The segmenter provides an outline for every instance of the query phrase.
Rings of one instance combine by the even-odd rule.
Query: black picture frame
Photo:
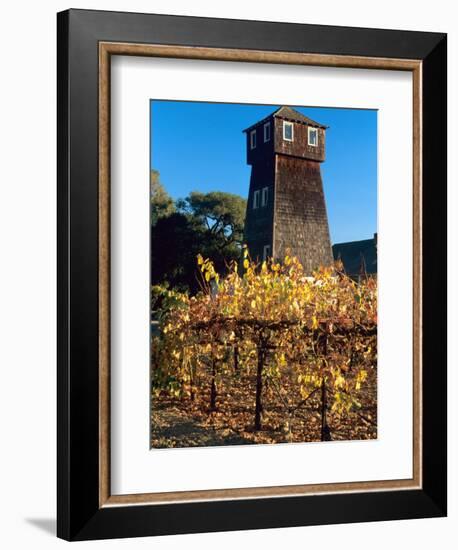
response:
[[[446,243],[446,160],[446,40],[446,34],[311,25],[79,10],[70,10],[58,14],[57,48],[58,52],[58,125],[57,129],[58,249],[58,464],[57,535],[65,540],[80,540],[373,521],[445,516],[447,507],[446,460]],[[421,284],[422,330],[422,489],[382,491],[184,503],[105,507],[99,505],[99,402],[98,221],[98,45],[100,41],[191,46],[421,60],[422,64],[422,189],[421,258],[423,275]]]

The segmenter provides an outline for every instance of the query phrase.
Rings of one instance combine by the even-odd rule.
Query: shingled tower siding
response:
[[[247,205],[247,214],[245,224],[245,241],[248,246],[250,255],[254,259],[260,260],[264,259],[264,247],[269,245],[270,249],[269,257],[272,255],[273,237],[274,195],[274,180],[275,172],[274,155],[266,159],[264,163],[257,163],[253,165],[251,174],[249,195]],[[267,205],[262,205],[262,192],[267,187]],[[255,191],[258,191],[258,207],[254,209],[254,199]]]
[[[247,137],[247,161],[252,167],[245,228],[245,239],[252,257],[258,260],[264,259],[266,251],[276,259],[282,260],[289,248],[291,255],[298,257],[308,274],[321,265],[331,265],[333,261],[320,165],[325,159],[325,127],[289,107],[281,107],[270,116],[245,130]],[[318,142],[316,146],[309,143],[309,127],[317,132]],[[271,132],[269,141],[264,142],[264,124],[270,124]],[[292,126],[291,139],[285,139],[284,122]],[[262,191],[264,187],[268,187],[268,199],[265,205],[261,205]],[[256,147],[252,147],[252,131],[256,132]],[[255,204],[255,191],[259,191],[259,204]]]

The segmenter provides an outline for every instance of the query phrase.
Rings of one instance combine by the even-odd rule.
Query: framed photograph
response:
[[[445,34],[78,10],[58,13],[58,537],[79,540],[446,516],[446,38]]]

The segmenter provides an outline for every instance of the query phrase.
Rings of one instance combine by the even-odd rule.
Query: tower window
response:
[[[290,141],[292,142],[294,138],[294,129],[293,124],[292,122],[284,121],[283,124],[283,139],[286,141]]]
[[[252,130],[250,133],[250,148],[252,149],[256,148],[256,130]]]
[[[268,187],[264,187],[262,190],[261,201],[261,206],[263,207],[267,205],[268,201]]]
[[[318,129],[309,127],[308,130],[308,145],[316,147],[318,144]]]
[[[271,255],[271,246],[269,245],[265,245],[263,248],[263,261],[266,261]]]
[[[271,127],[270,122],[268,122],[264,124],[264,142],[266,142],[270,141],[271,133]]]
[[[254,190],[253,201],[253,209],[255,209],[259,208],[260,196],[260,190],[256,190],[255,192]]]

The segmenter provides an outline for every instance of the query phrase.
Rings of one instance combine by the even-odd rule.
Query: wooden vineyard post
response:
[[[211,381],[210,400],[210,411],[213,412],[216,410],[216,400],[217,396],[216,379],[216,361],[217,361],[213,356],[212,359],[212,377]]]
[[[233,349],[233,362],[234,372],[237,373],[239,369],[239,350],[238,345],[235,345]]]
[[[321,389],[321,441],[331,441],[331,435],[329,426],[327,422],[327,392],[326,377],[324,374],[322,378]],[[323,354],[325,358],[327,355],[327,334],[325,337],[323,348]],[[326,361],[323,359],[323,363]]]
[[[257,431],[261,430],[262,401],[262,379],[264,364],[264,344],[262,341],[258,343],[257,354],[257,360],[258,358],[257,367],[256,389],[255,420],[255,430]]]

